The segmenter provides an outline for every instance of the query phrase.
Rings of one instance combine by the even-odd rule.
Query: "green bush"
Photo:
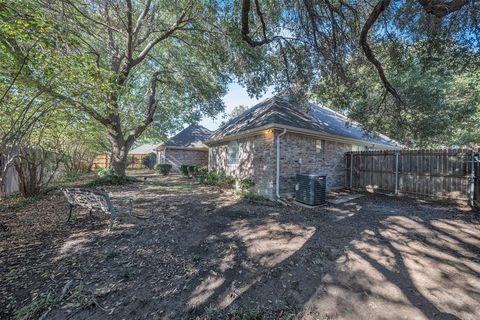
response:
[[[221,186],[232,187],[235,183],[235,178],[232,176],[227,175],[223,172],[219,173],[215,170],[210,170],[206,175],[205,180],[205,184],[210,185],[217,185]]]
[[[189,165],[186,165],[184,164],[180,166],[180,170],[183,175],[188,177],[188,169]]]
[[[109,185],[125,185],[133,183],[140,182],[141,180],[135,177],[124,176],[110,175],[106,175],[98,178],[87,184],[88,187],[93,187]]]
[[[197,179],[200,183],[205,183],[208,172],[208,167],[204,166],[197,166],[196,171],[196,175],[195,175]]]
[[[188,176],[193,177],[195,177],[197,173],[197,166],[193,165],[189,165],[187,169],[188,171]]]
[[[109,168],[98,168],[97,170],[96,168],[97,174],[100,177],[108,176],[113,174],[113,170]]]
[[[214,170],[208,171],[205,178],[205,184],[210,185],[217,185],[219,180],[218,173]]]
[[[157,164],[155,168],[157,171],[163,175],[168,175],[172,167],[172,165],[170,164]]]
[[[149,169],[152,170],[154,169],[157,158],[156,153],[152,153],[154,152],[148,154],[142,158],[142,164]]]
[[[250,190],[255,184],[253,180],[254,179],[248,178],[244,178],[239,181],[239,186],[241,190]]]

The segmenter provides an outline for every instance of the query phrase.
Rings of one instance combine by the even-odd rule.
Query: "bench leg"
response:
[[[132,213],[133,209],[133,207],[132,200],[130,198],[129,202],[128,211],[128,215],[130,219],[131,221],[133,217]]]
[[[109,226],[108,231],[112,231],[111,230],[113,226],[116,215],[115,209],[114,211],[113,209],[110,213],[110,222]]]
[[[69,205],[69,211],[68,216],[66,222],[67,224],[70,220],[74,209],[74,206],[73,205]]]

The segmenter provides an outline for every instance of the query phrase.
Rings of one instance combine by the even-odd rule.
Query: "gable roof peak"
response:
[[[195,123],[190,125],[171,138],[161,145],[167,147],[192,147],[201,148],[206,146],[202,142],[208,140],[212,133],[210,130],[200,125]]]
[[[384,135],[364,130],[361,125],[342,114],[322,105],[318,105],[308,101],[308,108],[303,108],[298,104],[294,102],[285,95],[276,95],[259,103],[233,119],[213,133],[209,140],[220,140],[228,136],[233,136],[271,126],[287,127],[316,132],[320,135],[324,135],[335,136],[342,139],[354,140],[367,144],[383,145],[385,147],[400,147],[398,143]]]

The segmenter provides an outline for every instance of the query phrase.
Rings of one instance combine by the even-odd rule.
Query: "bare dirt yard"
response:
[[[480,215],[466,208],[442,203],[375,195],[368,195],[340,205],[331,205],[314,209],[248,201],[216,188],[198,185],[186,178],[157,176],[150,173],[145,181],[126,186],[107,187],[115,202],[129,196],[134,198],[134,220],[120,219],[111,232],[107,232],[108,221],[102,215],[79,211],[71,224],[65,224],[66,201],[60,192],[21,208],[0,212],[0,318],[91,319],[480,319]]]

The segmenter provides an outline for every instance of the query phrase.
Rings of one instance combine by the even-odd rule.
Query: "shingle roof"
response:
[[[204,127],[200,125],[196,124],[192,124],[167,141],[160,146],[171,147],[206,147],[202,142],[208,140],[212,133],[211,131]]]
[[[129,151],[129,154],[142,154],[155,153],[155,149],[160,145],[158,144],[143,144]]]
[[[317,132],[349,139],[359,140],[369,144],[379,144],[391,147],[400,147],[398,143],[384,135],[376,133],[368,133],[357,123],[349,119],[345,116],[326,107],[317,105],[310,103],[310,112],[303,111],[296,105],[290,102],[285,97],[275,96],[256,105],[230,121],[213,133],[210,137],[210,141],[221,139],[228,136],[240,134],[244,132],[271,125],[287,126]]]

